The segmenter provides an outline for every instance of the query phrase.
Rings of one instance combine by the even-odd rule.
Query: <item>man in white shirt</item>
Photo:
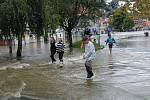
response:
[[[92,63],[95,58],[95,46],[94,45],[90,40],[89,36],[85,36],[84,38],[83,36],[83,41],[85,48],[85,52],[83,58],[86,59],[85,64],[86,69],[87,73],[87,78],[90,78],[94,75],[92,71]]]

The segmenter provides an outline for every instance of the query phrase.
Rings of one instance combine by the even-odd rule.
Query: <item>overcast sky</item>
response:
[[[113,0],[107,0],[107,2],[111,2]]]

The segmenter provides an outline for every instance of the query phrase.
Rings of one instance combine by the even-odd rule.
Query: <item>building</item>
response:
[[[141,30],[146,30],[150,28],[150,21],[147,19],[149,18],[141,17],[134,20],[135,27],[134,25],[134,30],[138,31]]]
[[[98,21],[100,28],[99,32],[100,30],[100,34],[104,34],[106,30],[106,29],[109,25],[109,18],[103,17],[101,17]]]

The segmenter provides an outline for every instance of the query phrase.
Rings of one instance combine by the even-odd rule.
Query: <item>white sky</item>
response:
[[[111,2],[113,0],[106,0],[106,2]]]

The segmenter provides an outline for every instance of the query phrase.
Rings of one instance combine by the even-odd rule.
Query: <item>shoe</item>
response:
[[[56,61],[51,62],[54,64],[56,64]]]
[[[95,75],[92,73],[88,75],[87,78],[90,78]]]

